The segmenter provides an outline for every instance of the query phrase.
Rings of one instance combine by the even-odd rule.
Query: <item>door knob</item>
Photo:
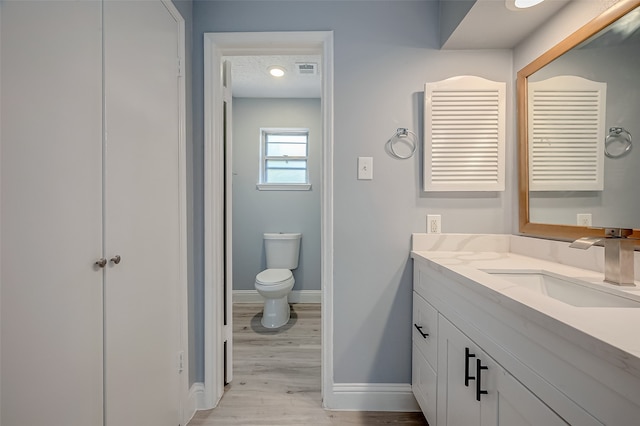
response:
[[[107,262],[108,261],[104,258],[99,258],[94,264],[100,268],[104,268],[106,266]]]
[[[116,255],[110,259],[110,263],[111,262],[117,265],[118,264],[119,264],[121,260],[121,256],[120,255]]]

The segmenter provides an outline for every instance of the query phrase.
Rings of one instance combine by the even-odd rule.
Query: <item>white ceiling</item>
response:
[[[548,20],[571,0],[546,0],[535,6],[526,9],[510,10],[507,6],[506,0],[477,0],[470,10],[447,41],[443,44],[442,49],[509,49],[516,46],[536,29]]]
[[[298,98],[321,98],[321,82],[320,67],[321,57],[317,55],[273,55],[269,56],[232,56],[223,58],[232,63],[232,92],[234,97]],[[317,73],[312,75],[297,73],[297,63],[317,63]],[[285,76],[278,78],[273,77],[268,73],[268,68],[275,65],[285,68]]]

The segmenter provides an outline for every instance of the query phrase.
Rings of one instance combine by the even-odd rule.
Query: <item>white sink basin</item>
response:
[[[483,271],[521,287],[571,305],[579,307],[607,307],[640,308],[640,300],[623,296],[612,290],[579,280],[544,271],[500,270],[485,270]]]

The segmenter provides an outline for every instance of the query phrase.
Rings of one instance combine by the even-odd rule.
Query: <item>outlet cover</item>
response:
[[[591,227],[592,225],[592,215],[588,213],[584,213],[586,214],[577,214],[577,224],[578,226]]]
[[[441,215],[427,215],[427,233],[430,234],[440,234],[441,232]]]

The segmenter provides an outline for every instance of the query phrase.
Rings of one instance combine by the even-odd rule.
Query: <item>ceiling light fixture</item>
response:
[[[531,7],[536,5],[540,3],[545,0],[515,0],[515,4],[516,8],[522,9]]]
[[[285,73],[285,69],[283,67],[279,66],[270,66],[268,69],[269,72],[271,76],[276,77],[280,77],[284,76]]]

